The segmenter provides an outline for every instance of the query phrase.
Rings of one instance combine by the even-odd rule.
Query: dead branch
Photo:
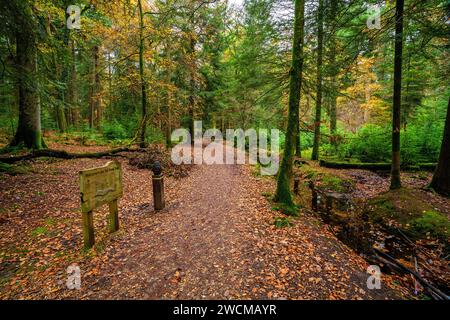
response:
[[[449,296],[448,296],[437,288],[430,284],[417,273],[417,272],[410,269],[399,262],[394,258],[389,255],[374,248],[373,249],[375,255],[382,261],[386,263],[387,261],[389,265],[395,265],[397,270],[399,269],[403,272],[412,274],[417,280],[430,294],[432,296],[436,299],[441,300],[449,300]]]

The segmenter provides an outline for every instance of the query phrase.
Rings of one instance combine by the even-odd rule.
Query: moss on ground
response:
[[[316,167],[305,164],[299,168],[300,172],[305,179],[311,180],[315,183],[315,187],[322,190],[335,191],[333,192],[345,193],[349,192],[354,188],[355,184],[353,180],[336,175],[329,172],[326,168]]]
[[[437,211],[424,193],[417,190],[403,188],[398,190],[388,192],[380,195],[370,200],[364,211],[369,219],[376,223],[390,227],[394,225],[415,239],[431,237],[440,239],[448,242],[450,234],[450,222],[448,217],[444,214]]]

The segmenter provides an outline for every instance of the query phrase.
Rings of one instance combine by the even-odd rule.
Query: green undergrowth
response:
[[[290,220],[289,217],[276,217],[274,220],[274,224],[276,228],[282,228],[289,227],[293,226],[293,224]]]
[[[28,166],[24,165],[12,165],[1,162],[0,163],[0,173],[3,173],[14,176],[17,175],[26,174],[30,172],[31,170],[32,169]]]

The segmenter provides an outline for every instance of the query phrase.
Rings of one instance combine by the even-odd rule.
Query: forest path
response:
[[[228,165],[196,165],[188,177],[179,181],[179,185],[167,186],[175,189],[175,194],[170,197],[165,210],[151,215],[128,241],[119,243],[108,254],[107,263],[83,284],[84,289],[75,293],[83,298],[184,299],[278,298],[283,299],[347,299],[396,297],[391,290],[368,291],[366,287],[366,263],[341,243],[317,221],[304,216],[294,222],[294,227],[278,229],[273,226],[274,213],[262,192],[273,191],[274,178],[255,178],[248,166]]]

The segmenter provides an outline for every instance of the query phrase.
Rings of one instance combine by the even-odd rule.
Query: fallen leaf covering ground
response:
[[[107,235],[106,218],[107,208],[95,211],[96,245],[92,251],[83,251],[79,195],[78,170],[103,165],[109,159],[87,159],[56,161],[41,160],[35,161],[29,174],[16,176],[0,175],[1,208],[0,233],[0,299],[9,299],[258,299],[395,299],[407,297],[408,289],[396,285],[395,277],[383,276],[382,290],[367,290],[366,262],[337,239],[317,218],[303,214],[293,221],[293,227],[276,228],[273,220],[281,214],[273,210],[265,195],[274,191],[275,179],[254,176],[252,167],[230,165],[194,166],[189,176],[181,179],[166,177],[166,210],[155,213],[152,206],[151,171],[128,165],[128,159],[119,158],[123,165],[124,181],[124,197],[119,201],[121,230],[113,235]],[[82,277],[82,290],[68,290],[66,286],[66,267],[75,263],[80,266]]]

